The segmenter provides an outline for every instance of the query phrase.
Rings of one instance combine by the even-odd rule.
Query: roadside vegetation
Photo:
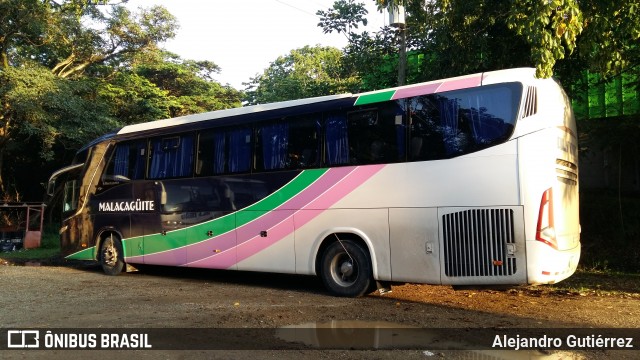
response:
[[[46,226],[42,236],[40,248],[26,249],[19,249],[15,251],[7,252],[0,252],[0,265],[8,263],[16,263],[20,264],[29,261],[34,261],[51,262],[51,259],[59,258],[60,252],[59,240],[57,230],[58,226]]]

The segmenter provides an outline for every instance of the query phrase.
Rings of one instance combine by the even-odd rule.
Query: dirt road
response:
[[[456,290],[441,286],[411,285],[396,286],[390,294],[383,295],[375,294],[355,299],[328,296],[320,282],[313,277],[184,269],[148,268],[143,271],[114,277],[103,275],[97,267],[74,268],[60,267],[0,266],[1,289],[0,298],[0,317],[3,328],[186,328],[277,329],[289,327],[313,328],[336,325],[347,328],[361,327],[495,329],[516,328],[640,328],[640,294],[636,292],[608,293],[604,279],[601,292],[560,291],[547,287],[514,289],[503,291],[481,290]],[[308,343],[299,350],[278,351],[264,350],[257,353],[262,357],[285,358],[394,358],[398,357],[422,359],[431,357],[466,358],[468,352],[431,349],[391,351],[304,350],[313,345]],[[188,358],[225,358],[246,356],[241,350],[211,351],[153,351],[137,352],[141,357]],[[544,354],[562,358],[597,358],[610,355],[620,358],[637,358],[639,351],[594,351],[552,352]],[[68,358],[86,357],[87,351],[12,351],[1,353],[3,358],[61,357]],[[129,351],[88,351],[92,357],[99,353],[109,357]],[[280,337],[274,344],[284,341],[305,344],[303,339],[288,339]],[[537,358],[538,352],[517,353],[527,358]]]

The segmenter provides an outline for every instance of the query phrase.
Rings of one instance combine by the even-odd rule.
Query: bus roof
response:
[[[296,109],[304,106],[305,112],[312,112],[311,108],[328,106],[327,108],[343,106],[357,106],[409,97],[481,86],[490,76],[495,81],[504,81],[508,79],[514,80],[518,78],[532,77],[535,70],[530,68],[519,68],[474,74],[380,90],[357,94],[348,94],[333,95],[278,102],[221,110],[154,121],[126,126],[118,131],[116,135],[124,135],[177,126],[194,124],[199,122],[244,116],[258,115],[269,111],[275,117],[296,114]]]
[[[117,133],[119,135],[160,128],[181,125],[203,121],[219,119],[256,113],[296,107],[307,105],[329,102],[342,99],[351,98],[353,94],[342,94],[287,101],[255,105],[209,112],[166,119],[126,126]]]

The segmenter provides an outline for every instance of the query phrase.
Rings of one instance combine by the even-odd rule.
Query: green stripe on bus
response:
[[[363,95],[359,96],[354,105],[355,106],[359,105],[363,105],[391,100],[394,94],[395,94],[395,90],[391,90],[387,91],[382,91]]]
[[[191,245],[212,238],[207,234],[210,229],[217,236],[229,232],[256,219],[265,213],[278,207],[302,191],[322,176],[328,169],[314,169],[304,171],[287,184],[269,196],[254,204],[241,210],[243,216],[225,216],[193,226],[173,231],[167,231],[166,235],[158,234],[149,235],[144,237],[144,250],[137,246],[130,246],[131,254],[126,255],[131,256],[146,255],[171,250],[187,245]],[[129,241],[141,238],[124,239],[125,245]]]
[[[66,256],[66,259],[79,260],[94,260],[94,248],[96,247],[91,247],[80,251]]]

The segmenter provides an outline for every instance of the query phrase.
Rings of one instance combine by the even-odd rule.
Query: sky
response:
[[[337,33],[325,34],[317,25],[319,18],[315,13],[319,10],[326,10],[332,7],[334,0],[129,0],[128,7],[134,10],[140,7],[146,8],[156,5],[163,6],[178,19],[180,27],[175,38],[164,43],[163,47],[184,59],[212,61],[221,68],[221,72],[215,76],[215,80],[223,84],[228,84],[239,90],[246,89],[243,84],[262,72],[280,56],[287,55],[291,50],[310,45],[334,46],[342,49],[347,43],[346,36]],[[377,12],[374,0],[359,0],[365,4],[369,13],[367,31],[374,32],[388,22],[388,15]]]

